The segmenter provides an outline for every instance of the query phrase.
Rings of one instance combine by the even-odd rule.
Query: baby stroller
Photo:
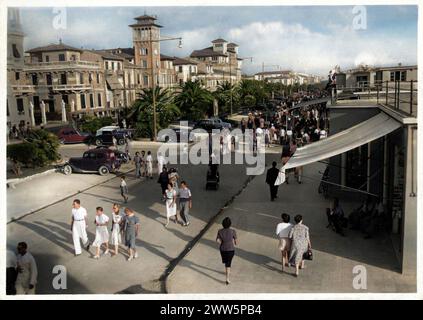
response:
[[[211,189],[217,190],[219,188],[219,184],[220,180],[218,169],[218,164],[210,164],[207,172],[206,189],[206,190]]]

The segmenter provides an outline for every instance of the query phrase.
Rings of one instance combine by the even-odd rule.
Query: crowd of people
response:
[[[9,122],[7,125],[7,136],[8,140],[14,140],[23,139],[29,135],[32,130],[32,127],[30,123],[22,120],[23,121],[20,121],[18,125],[14,124],[13,125]]]

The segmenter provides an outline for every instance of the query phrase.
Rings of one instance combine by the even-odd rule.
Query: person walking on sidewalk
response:
[[[124,226],[125,238],[125,244],[128,249],[128,255],[129,253],[128,261],[138,258],[138,254],[136,250],[136,239],[138,235],[140,223],[139,224],[139,219],[135,214],[133,210],[127,207],[125,210]]]
[[[175,221],[173,222],[178,223],[177,212],[176,208],[177,206],[176,200],[177,196],[176,190],[174,189],[172,184],[168,182],[167,188],[164,193],[164,194],[166,201],[166,209],[167,221],[165,227],[167,227],[169,223],[169,219],[173,216],[175,216]]]
[[[119,246],[122,242],[121,235],[121,225],[123,218],[120,211],[120,207],[118,203],[114,203],[112,207],[112,229],[110,244],[114,246],[114,253],[113,257],[117,255],[119,251]]]
[[[277,237],[278,235],[279,241],[279,249],[281,252],[281,263],[282,273],[284,270],[284,266],[287,267],[289,266],[288,262],[289,254],[291,246],[291,239],[289,238],[289,234],[293,226],[289,221],[290,221],[290,216],[285,213],[281,214],[282,222],[277,225],[276,232]]]
[[[90,245],[87,234],[86,230],[87,226],[87,212],[85,208],[80,205],[80,200],[76,198],[73,202],[72,208],[71,227],[73,240],[75,252],[75,256],[80,255],[81,253],[81,248],[80,239],[82,240],[83,244],[88,252]]]
[[[275,182],[278,177],[279,173],[279,169],[275,167],[277,166],[277,165],[276,161],[273,161],[272,163],[272,167],[269,169],[268,169],[266,177],[266,183],[269,185],[270,189],[270,195],[271,201],[274,201],[275,198],[277,198],[278,188],[278,186],[275,186]]]
[[[153,179],[153,158],[151,152],[152,151],[148,151],[145,161],[146,163],[147,174],[147,178]]]
[[[141,173],[142,177],[146,176],[147,169],[147,165],[146,160],[145,151],[143,150],[142,149],[140,158],[141,160]]]
[[[181,182],[181,187],[179,191],[180,215],[184,223],[182,224],[187,227],[190,223],[189,211],[192,207],[192,195],[190,190],[187,186],[187,183],[184,181]]]
[[[121,175],[120,191],[121,195],[123,198],[125,203],[127,203],[128,199],[128,189],[126,181],[126,178],[124,174],[122,177]]]
[[[140,156],[139,152],[136,152],[133,160],[135,165],[135,170],[136,178],[140,178],[142,173],[141,172],[142,161]]]
[[[97,207],[96,210],[96,216],[94,222],[96,226],[96,236],[92,246],[96,247],[96,254],[93,259],[99,259],[100,257],[100,251],[102,244],[104,244],[106,249],[103,254],[107,255],[109,252],[108,242],[109,240],[109,235],[107,227],[109,221],[109,217],[108,216],[104,214],[103,209],[102,207]]]
[[[298,277],[299,273],[299,268],[304,269],[305,267],[303,258],[305,253],[311,248],[311,244],[309,234],[309,228],[303,224],[303,219],[301,215],[296,215],[294,219],[296,225],[292,227],[289,233],[289,237],[292,241],[289,262],[291,264],[295,264],[296,271],[295,272],[295,276]]]
[[[18,253],[17,258],[17,276],[16,280],[15,285],[16,294],[20,295],[25,294],[35,294],[35,287],[37,282],[38,272],[36,263],[34,257],[27,250],[27,244],[24,242],[19,242],[17,249]]]
[[[230,277],[231,263],[235,253],[235,245],[237,245],[237,235],[235,230],[231,228],[231,221],[229,217],[225,217],[222,223],[223,228],[218,231],[217,235],[216,240],[220,245],[220,251],[222,262],[225,266],[226,281],[226,285],[230,285]]]
[[[166,167],[163,167],[163,169],[161,173],[159,175],[158,181],[156,181],[160,184],[162,193],[160,194],[164,197],[165,197],[165,193],[167,189],[169,182],[169,175]]]
[[[157,164],[158,172],[159,176],[160,174],[163,170],[164,167],[167,163],[167,161],[165,157],[159,152],[157,155]]]

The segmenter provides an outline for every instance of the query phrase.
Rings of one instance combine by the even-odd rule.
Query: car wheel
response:
[[[109,171],[108,167],[104,166],[101,166],[98,171],[101,176],[107,175],[109,172]]]
[[[72,172],[72,167],[69,165],[65,165],[63,168],[63,173],[66,175],[70,175]]]
[[[95,142],[95,143],[97,146],[101,146],[102,144],[101,140],[100,139],[96,139]]]
[[[65,140],[63,139],[61,139],[60,138],[59,143],[63,145],[64,143],[65,145]]]
[[[125,144],[125,140],[122,138],[121,137],[118,141],[118,144],[121,145]]]

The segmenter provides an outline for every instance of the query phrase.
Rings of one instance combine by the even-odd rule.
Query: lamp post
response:
[[[156,106],[155,85],[155,77],[154,68],[155,70],[153,56],[154,55],[153,48],[153,42],[158,42],[175,40],[179,40],[178,47],[182,49],[182,38],[180,37],[168,37],[160,39],[154,40],[152,38],[152,29],[150,28],[149,32],[150,52],[151,72],[152,84],[153,116],[153,140],[156,141],[157,139],[157,117]]]

